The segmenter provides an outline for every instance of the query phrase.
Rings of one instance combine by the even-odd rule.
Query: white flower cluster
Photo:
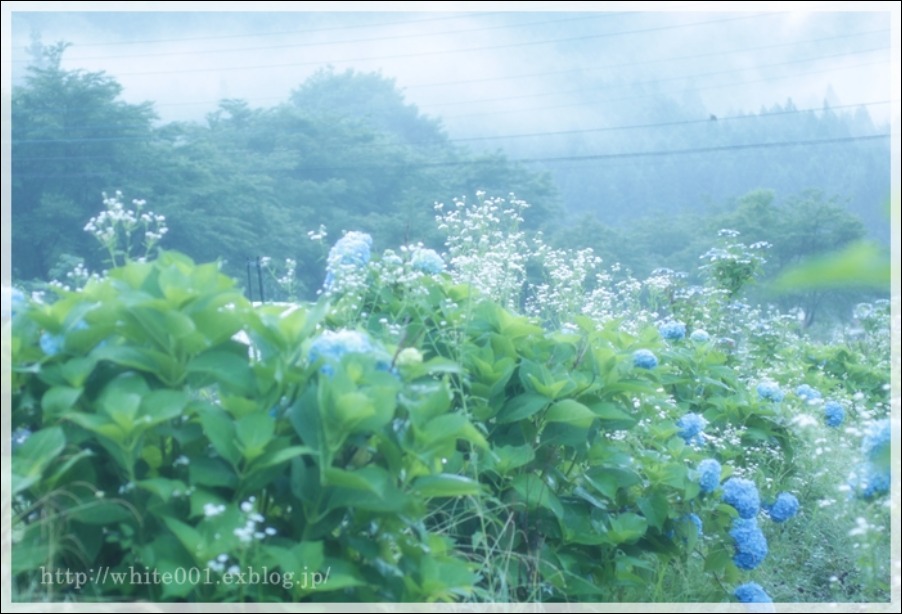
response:
[[[597,288],[607,286],[606,276],[598,271],[603,261],[590,248],[575,250],[553,248],[545,243],[540,233],[534,239],[534,249],[533,256],[541,267],[544,277],[542,282],[531,285],[526,304],[526,312],[539,318],[555,327],[561,323],[561,318],[574,313],[585,313],[590,304],[597,303],[598,296],[587,295],[586,285],[595,278]]]
[[[248,544],[255,540],[261,540],[268,536],[273,536],[278,532],[272,527],[265,527],[262,531],[257,527],[266,520],[261,514],[255,511],[255,504],[256,498],[252,496],[248,499],[240,504],[240,509],[246,516],[246,521],[244,525],[234,529],[233,533],[243,544]]]
[[[133,238],[139,228],[143,229],[143,242],[144,252],[143,257],[147,257],[152,250],[168,232],[165,216],[148,211],[142,211],[147,202],[142,199],[135,199],[131,202],[135,209],[126,209],[122,201],[122,192],[117,190],[112,197],[103,192],[103,202],[105,209],[96,216],[91,218],[83,229],[94,236],[108,252],[114,266],[120,264],[120,255],[125,262],[130,258]]]
[[[477,203],[471,206],[463,199],[455,199],[453,207],[446,211],[443,204],[436,203],[438,229],[448,234],[446,241],[454,282],[467,284],[508,308],[517,308],[521,291],[526,278],[526,265],[529,251],[524,232],[518,228],[523,221],[522,213],[530,205],[512,195],[509,202],[502,198],[487,198],[481,190],[477,195]]]

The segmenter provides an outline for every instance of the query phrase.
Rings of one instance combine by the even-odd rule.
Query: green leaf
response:
[[[61,368],[63,375],[69,383],[76,388],[82,387],[96,365],[96,358],[92,357],[75,357],[65,362]]]
[[[48,477],[45,478],[48,485],[55,486],[80,460],[94,456],[95,453],[89,449],[84,449],[73,455],[61,458],[61,463],[54,463]],[[77,475],[77,479],[84,480],[84,475]]]
[[[669,503],[666,497],[659,493],[655,493],[641,498],[637,501],[637,506],[647,520],[649,525],[660,530],[668,518]]]
[[[311,455],[316,455],[316,451],[306,446],[292,446],[273,452],[269,452],[255,459],[253,463],[253,469],[257,470],[278,465],[300,456]]]
[[[195,485],[199,485],[213,487],[221,487],[232,488],[236,486],[238,481],[237,477],[233,469],[227,464],[220,459],[197,456],[190,460],[188,468],[190,484]]]
[[[552,404],[545,415],[545,419],[549,422],[561,422],[584,428],[589,428],[597,415],[589,409],[586,405],[572,399],[563,399]]]
[[[235,429],[238,445],[245,459],[250,461],[263,454],[266,447],[272,440],[274,434],[275,420],[267,414],[262,412],[246,415],[235,423]]]
[[[228,390],[243,395],[250,395],[254,390],[255,379],[251,370],[246,352],[242,355],[235,352],[215,349],[203,353],[192,359],[185,368],[186,373],[196,376],[201,376],[200,382],[216,382]]]
[[[451,406],[452,397],[445,382],[433,382],[429,384],[419,384],[410,386],[409,391],[403,391],[399,396],[399,402],[407,410],[414,425],[420,427],[434,417],[447,413]]]
[[[9,564],[13,576],[26,572],[39,571],[40,566],[46,566],[52,563],[52,554],[48,546],[42,523],[35,523],[25,527],[22,536],[12,546],[10,556],[7,560],[11,559]],[[11,597],[16,598],[15,592]]]
[[[174,518],[165,516],[160,516],[160,518],[167,527],[176,537],[189,554],[193,556],[197,562],[209,560],[209,558],[206,554],[204,541],[200,533],[194,528]]]
[[[419,477],[413,482],[413,488],[416,494],[424,498],[437,497],[452,497],[474,495],[480,494],[481,488],[479,483],[464,476],[449,474],[439,474]]]
[[[514,490],[525,502],[528,509],[534,509],[541,507],[548,509],[559,519],[563,517],[564,513],[563,507],[557,497],[548,485],[538,476],[530,474],[524,474],[516,477],[511,483]]]
[[[214,406],[206,406],[199,412],[204,433],[219,454],[233,465],[237,464],[241,454],[235,444],[235,426],[230,416]]]
[[[324,474],[326,484],[370,493],[382,498],[383,493],[379,488],[381,480],[374,480],[374,472],[381,472],[385,471],[376,467],[366,467],[353,472],[333,467],[329,467],[325,469]]]
[[[302,594],[310,592],[318,593],[342,590],[367,585],[357,568],[352,562],[337,558],[329,558],[324,561],[324,568],[329,570],[328,580],[313,588],[309,582],[305,584],[300,580],[294,585]],[[322,567],[320,570],[309,570],[322,572],[325,581],[325,572]]]
[[[69,510],[71,519],[87,524],[108,525],[127,520],[134,520],[136,515],[134,510],[128,508],[121,503],[115,501],[99,500],[97,501],[92,501]]]
[[[619,408],[616,404],[608,402],[599,402],[588,406],[595,416],[601,419],[601,424],[602,428],[612,430],[627,430],[639,423],[637,418]]]
[[[494,449],[493,451],[497,458],[494,467],[495,470],[502,474],[525,465],[533,461],[535,457],[535,450],[533,445],[528,444],[520,446],[504,446]]]
[[[822,288],[865,287],[888,289],[891,277],[890,257],[886,249],[869,242],[860,241],[852,244],[837,252],[824,256],[813,258],[807,262],[790,268],[779,276],[773,283],[775,290],[783,292]]]
[[[115,346],[107,345],[93,350],[93,356],[98,360],[107,360],[116,364],[156,375],[166,383],[170,385],[177,385],[181,377],[181,370],[177,362],[169,356],[161,352],[147,348],[140,348],[132,346]]]
[[[611,526],[608,535],[615,543],[633,542],[643,536],[647,530],[648,522],[646,518],[634,513],[628,512],[617,515],[611,518],[610,524]]]
[[[62,417],[75,405],[82,393],[82,389],[63,386],[54,386],[46,391],[41,399],[41,406],[43,410],[50,418],[55,420]]]
[[[154,340],[161,349],[168,350],[173,340],[183,338],[195,331],[194,323],[189,317],[177,311],[173,311],[164,305],[155,306],[134,306],[124,312],[125,319],[134,321],[145,331],[150,338]]]
[[[142,413],[148,419],[145,423],[149,426],[157,424],[176,417],[182,414],[189,400],[188,396],[185,392],[172,390],[153,390],[145,396],[141,404]]]
[[[533,393],[523,393],[507,401],[497,416],[497,421],[502,424],[506,423],[515,422],[529,417],[537,413],[545,407],[549,402],[547,398],[541,395]]]
[[[173,493],[177,491],[185,493],[187,489],[186,485],[182,481],[163,478],[149,478],[151,479],[140,480],[135,483],[138,487],[155,495],[165,502],[170,500],[173,496]]]
[[[640,482],[641,478],[634,471],[617,467],[599,466],[591,469],[584,474],[584,479],[600,493],[609,499],[616,500],[617,491],[622,488],[627,488]]]
[[[722,574],[728,566],[732,565],[731,554],[727,549],[721,548],[717,548],[709,551],[707,557],[705,558],[704,571],[716,574]]]
[[[16,451],[13,456],[13,472],[16,477],[12,494],[16,494],[39,480],[45,470],[64,450],[66,442],[63,430],[59,427],[54,426],[33,433]]]

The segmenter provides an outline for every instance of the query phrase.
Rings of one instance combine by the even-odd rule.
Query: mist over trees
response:
[[[179,250],[200,261],[219,260],[228,273],[241,279],[247,259],[263,255],[298,260],[298,280],[308,297],[321,285],[323,246],[308,239],[307,231],[326,226],[331,242],[347,229],[368,231],[382,248],[418,241],[440,248],[442,239],[435,229],[433,203],[480,191],[501,195],[511,192],[533,204],[525,223],[563,245],[592,247],[609,263],[618,262],[641,277],[660,265],[690,271],[722,227],[738,229],[746,241],[771,241],[769,274],[812,255],[835,249],[869,234],[886,242],[889,228],[881,206],[889,192],[888,128],[874,125],[866,107],[799,110],[790,101],[752,114],[740,112],[722,118],[710,113],[697,102],[660,97],[642,104],[618,104],[610,109],[612,128],[551,135],[570,155],[548,154],[547,141],[518,142],[519,157],[536,162],[517,163],[505,156],[503,137],[486,144],[453,141],[438,118],[423,116],[389,77],[376,73],[322,69],[296,87],[288,100],[270,107],[252,107],[241,99],[223,99],[203,122],[159,122],[151,102],[135,105],[120,101],[121,85],[104,73],[61,69],[65,43],[43,48],[13,93],[13,267],[17,280],[56,277],[81,256],[94,271],[104,266],[95,240],[83,231],[84,223],[100,209],[101,193],[123,189],[125,199],[144,198],[168,218],[171,230],[163,247]],[[820,298],[799,299],[812,313]]]

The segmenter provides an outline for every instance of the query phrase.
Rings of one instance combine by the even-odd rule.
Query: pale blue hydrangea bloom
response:
[[[883,419],[869,425],[862,443],[862,452],[870,462],[881,462],[889,460],[891,435],[889,419]]]
[[[734,596],[739,602],[746,603],[772,603],[772,600],[760,585],[754,582],[748,582],[737,587],[734,591]]]
[[[796,389],[796,395],[805,400],[810,402],[811,401],[821,398],[821,393],[809,385],[807,384],[800,384]]]
[[[708,493],[712,492],[719,486],[721,471],[721,465],[717,460],[708,458],[701,461],[698,466],[699,479],[699,483],[702,493]]]
[[[830,400],[825,403],[824,408],[825,422],[828,427],[835,428],[839,427],[843,423],[845,415],[845,411],[842,405],[838,402],[834,400]]]
[[[752,570],[758,567],[764,560],[769,552],[766,539],[759,527],[755,518],[735,518],[729,535],[734,539],[734,551],[733,562],[739,569]]]
[[[679,435],[688,443],[701,443],[702,439],[701,434],[708,422],[703,416],[695,413],[687,413],[677,420],[676,425],[680,428]]]
[[[684,517],[696,528],[696,537],[702,533],[702,522],[699,516],[698,517],[695,513],[691,513]]]
[[[891,482],[891,476],[889,471],[878,469],[873,463],[866,463],[865,467],[864,486],[861,492],[861,496],[866,499],[870,499],[882,495],[889,493]]]
[[[646,349],[641,349],[634,352],[633,359],[634,366],[645,369],[650,369],[655,368],[658,364],[658,360],[654,353]]]
[[[63,346],[64,340],[63,335],[56,335],[45,331],[40,337],[39,342],[40,347],[46,356],[55,356],[60,352]]]
[[[889,418],[869,424],[862,442],[862,452],[866,459],[859,471],[861,475],[859,482],[859,495],[867,499],[889,493],[891,483],[890,442],[891,438]]]
[[[659,333],[664,339],[673,340],[679,340],[684,338],[686,334],[686,325],[682,322],[671,320],[659,326]]]
[[[351,330],[341,330],[339,331],[326,331],[314,340],[309,349],[308,359],[311,364],[321,360],[325,362],[321,369],[324,374],[331,375],[335,372],[332,363],[338,362],[345,354],[367,354],[375,356],[379,364],[387,368],[390,358],[381,347],[373,343],[367,334],[359,331]]]
[[[710,336],[708,332],[703,329],[695,329],[690,335],[690,340],[695,343],[706,343],[710,340]]]
[[[2,319],[8,318],[13,319],[27,306],[27,302],[23,293],[17,288],[4,286],[2,289]]]
[[[11,435],[11,446],[13,451],[17,450],[20,447],[28,440],[32,433],[29,428],[19,427],[13,431]]]
[[[411,260],[411,265],[413,269],[427,274],[437,274],[443,272],[445,268],[445,262],[437,252],[431,249],[421,248],[417,248],[413,253]]]
[[[726,503],[734,507],[739,513],[740,517],[747,519],[754,518],[757,514],[760,508],[760,498],[756,485],[750,480],[744,478],[732,477],[724,483],[723,490],[722,500]]]
[[[757,389],[758,394],[761,399],[775,402],[779,402],[783,400],[784,394],[779,385],[772,381],[763,381],[758,384]]]
[[[793,517],[798,513],[800,505],[798,499],[790,493],[783,492],[778,495],[774,503],[768,507],[768,512],[771,518],[774,522],[781,523]]]
[[[344,270],[364,267],[370,261],[372,242],[372,237],[367,233],[352,231],[347,233],[332,246],[327,258],[327,273],[324,286],[327,290],[331,289],[337,279],[339,279]]]

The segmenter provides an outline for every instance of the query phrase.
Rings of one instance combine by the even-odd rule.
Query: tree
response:
[[[92,239],[79,231],[97,210],[104,190],[112,191],[122,186],[138,187],[147,172],[147,151],[151,144],[155,115],[150,104],[131,105],[118,100],[122,87],[104,72],[66,71],[59,66],[67,44],[59,43],[41,49],[42,61],[30,66],[23,86],[14,88],[12,98],[12,220],[14,228],[12,254],[16,275],[22,277],[43,277],[63,254],[97,255],[91,261],[98,264],[100,256]]]

